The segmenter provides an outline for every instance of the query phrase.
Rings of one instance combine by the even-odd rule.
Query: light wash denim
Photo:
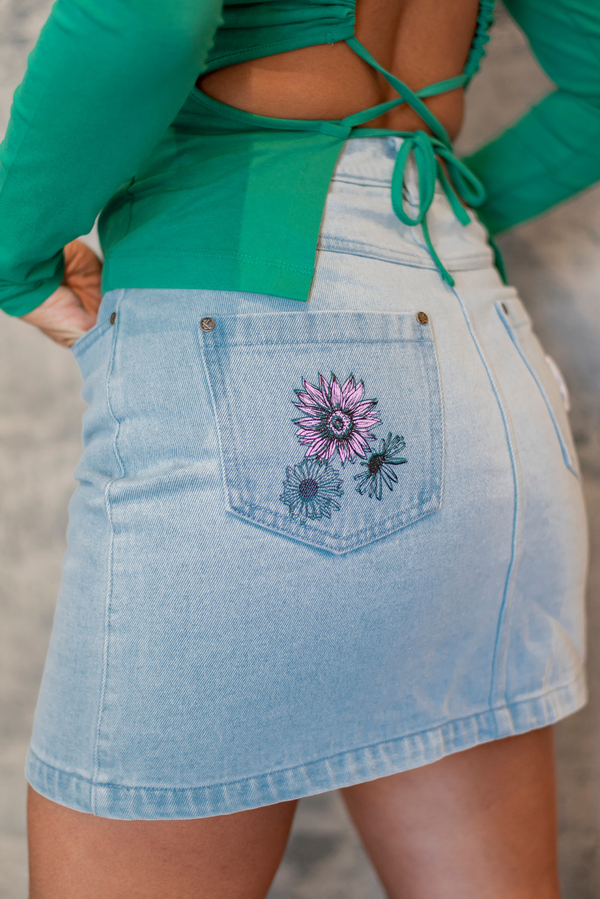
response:
[[[484,230],[476,220],[463,229],[438,191],[429,218],[433,243],[457,281],[454,290],[443,282],[417,228],[404,227],[391,211],[390,180],[399,138],[348,140],[332,181],[321,232],[316,275],[308,304],[267,296],[199,290],[118,289],[104,296],[97,325],[73,347],[85,381],[84,449],[71,506],[64,574],[26,772],[32,787],[54,801],[99,816],[128,819],[192,818],[235,812],[394,774],[484,742],[548,725],[579,708],[586,699],[582,667],[586,526],[576,456],[559,385],[516,292],[500,282]],[[417,206],[417,185],[409,171],[404,202]]]

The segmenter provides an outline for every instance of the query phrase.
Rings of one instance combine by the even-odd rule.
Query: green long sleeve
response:
[[[221,0],[73,0],[57,0],[28,61],[25,77],[15,93],[9,125],[0,153],[0,306],[11,315],[24,315],[45,300],[61,282],[64,262],[62,248],[68,242],[90,230],[98,213],[119,187],[128,182],[179,111],[203,66],[221,18]]]
[[[481,180],[487,190],[487,201],[478,211],[480,217],[493,235],[536,216],[593,184],[600,178],[600,0],[505,0],[505,5],[527,37],[538,61],[557,87],[529,110],[524,116],[494,139],[463,159]]]

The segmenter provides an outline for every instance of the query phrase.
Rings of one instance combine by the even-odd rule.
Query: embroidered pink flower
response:
[[[301,444],[307,445],[306,457],[315,456],[320,460],[328,461],[337,450],[342,464],[348,461],[354,462],[355,457],[364,457],[370,451],[369,440],[375,438],[370,429],[382,422],[374,410],[378,401],[373,399],[364,399],[364,386],[362,382],[356,383],[351,375],[342,387],[333,372],[330,383],[319,373],[319,388],[303,379],[304,390],[295,390],[299,401],[294,404],[304,416],[293,422],[300,426],[296,432]]]

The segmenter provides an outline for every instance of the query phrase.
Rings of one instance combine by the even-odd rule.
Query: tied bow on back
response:
[[[403,138],[394,166],[391,188],[393,210],[399,219],[408,226],[421,226],[425,242],[442,277],[450,286],[454,286],[454,279],[444,266],[432,244],[427,223],[427,215],[434,200],[436,180],[439,180],[447,200],[460,223],[465,226],[472,220],[461,200],[470,207],[477,207],[486,200],[485,189],[479,180],[455,154],[451,141],[444,127],[423,102],[423,98],[437,95],[465,86],[468,76],[462,74],[414,92],[408,86],[385,70],[356,38],[352,37],[345,41],[358,55],[383,75],[399,96],[369,109],[349,116],[338,122],[321,122],[319,128],[322,132],[341,137],[368,137],[397,136]],[[431,130],[431,134],[421,130],[408,132],[358,127],[399,106],[404,102],[408,103]],[[419,208],[416,216],[409,215],[405,210],[402,191],[408,164],[412,156],[416,168],[418,180]]]
[[[480,181],[455,155],[453,151],[436,138],[423,131],[400,134],[404,139],[400,147],[394,167],[391,186],[392,206],[397,217],[405,224],[411,226],[421,225],[425,242],[444,280],[452,287],[455,283],[451,274],[446,270],[432,244],[427,223],[427,214],[434,200],[436,179],[438,179],[453,211],[462,225],[466,226],[472,220],[459,197],[469,206],[479,206],[485,199],[485,191]],[[402,192],[406,169],[411,155],[414,159],[418,177],[419,210],[416,216],[412,217],[405,211]]]

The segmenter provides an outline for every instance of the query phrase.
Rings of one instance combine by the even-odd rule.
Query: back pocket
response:
[[[565,398],[562,394],[566,389],[566,385],[562,386],[557,376],[558,370],[556,365],[545,353],[533,329],[531,320],[521,301],[516,296],[498,300],[495,304],[498,313],[512,341],[536,383],[546,406],[554,427],[565,464],[575,476],[579,477],[578,461],[567,415]]]
[[[340,555],[390,534],[440,509],[443,473],[443,425],[440,383],[431,322],[424,313],[307,312],[228,315],[201,319],[200,342],[218,430],[227,509],[246,520],[315,547]]]

